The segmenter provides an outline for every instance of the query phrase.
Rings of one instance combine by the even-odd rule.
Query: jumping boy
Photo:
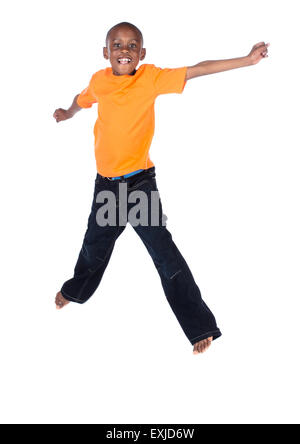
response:
[[[57,122],[71,118],[82,108],[90,108],[93,103],[98,103],[98,117],[94,127],[97,173],[92,207],[83,243],[74,271],[74,276],[64,283],[55,300],[57,309],[61,309],[70,302],[83,303],[89,299],[97,288],[110,259],[116,240],[125,229],[127,219],[117,217],[112,217],[113,223],[104,224],[99,221],[99,212],[105,208],[104,199],[99,195],[113,196],[114,209],[119,217],[122,205],[122,192],[128,200],[128,207],[125,213],[125,218],[132,212],[134,199],[130,198],[134,192],[144,193],[145,199],[143,209],[149,210],[147,223],[131,224],[143,242],[153,260],[161,279],[162,286],[169,304],[188,339],[194,347],[194,354],[203,353],[221,333],[212,313],[203,300],[189,268],[166,227],[160,199],[158,199],[158,223],[149,222],[149,215],[154,213],[153,194],[158,192],[155,176],[155,167],[149,156],[149,151],[154,132],[154,103],[157,95],[171,93],[182,93],[187,81],[191,78],[255,64],[267,56],[269,44],[262,42],[255,45],[247,56],[233,59],[200,62],[194,66],[175,68],[159,68],[152,64],[143,64],[136,70],[138,63],[146,58],[146,50],[143,46],[143,37],[141,32],[134,24],[123,22],[112,27],[108,32],[106,38],[106,45],[103,49],[104,58],[110,61],[111,67],[98,71],[92,76],[88,86],[80,94],[76,95],[70,108],[66,110],[58,108],[53,115]]]

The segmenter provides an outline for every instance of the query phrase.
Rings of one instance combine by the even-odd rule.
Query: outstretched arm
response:
[[[268,56],[268,51],[267,49],[270,43],[265,44],[264,42],[260,42],[255,45],[247,56],[237,58],[222,60],[204,61],[197,64],[198,65],[191,66],[187,68],[186,81],[192,78],[204,75],[211,74],[233,69],[252,65],[256,64],[263,58]]]
[[[82,109],[77,103],[77,96],[78,98],[79,94],[77,94],[74,99],[72,104],[69,109],[66,110],[61,108],[55,110],[53,116],[56,120],[58,124],[59,121],[70,119],[69,118],[73,117],[75,113]]]

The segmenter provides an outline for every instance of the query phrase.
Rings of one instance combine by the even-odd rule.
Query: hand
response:
[[[270,43],[265,44],[264,42],[260,42],[253,46],[252,50],[251,51],[248,55],[249,58],[251,62],[251,64],[256,64],[263,58],[268,57],[268,46],[270,46]]]
[[[66,109],[58,108],[60,109],[56,109],[53,115],[54,118],[56,119],[57,123],[63,120],[66,120],[74,116],[73,115],[69,110],[64,110]]]

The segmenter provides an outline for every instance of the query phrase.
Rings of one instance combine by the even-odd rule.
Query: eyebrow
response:
[[[138,42],[139,41],[135,39],[131,39],[130,41],[134,41]],[[111,41],[115,41],[120,40],[122,39],[114,39]]]

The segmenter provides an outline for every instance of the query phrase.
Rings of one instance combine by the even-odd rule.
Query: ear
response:
[[[103,56],[105,59],[109,59],[108,52],[108,51],[107,47],[103,47]]]
[[[144,60],[146,56],[146,48],[143,48],[141,51],[141,53],[140,60]]]

